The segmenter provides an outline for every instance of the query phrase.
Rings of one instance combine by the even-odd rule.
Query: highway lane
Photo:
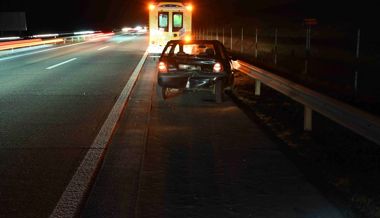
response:
[[[87,151],[133,70],[145,51],[148,40],[144,37],[116,36],[108,40],[91,42],[28,55],[24,53],[16,55],[24,55],[13,59],[5,60],[0,59],[0,177],[0,211],[1,217],[48,217]]]

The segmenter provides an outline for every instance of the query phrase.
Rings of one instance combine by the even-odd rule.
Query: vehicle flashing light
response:
[[[190,4],[186,6],[186,9],[189,11],[193,11],[193,5]]]
[[[184,37],[184,41],[186,42],[190,42],[192,40],[191,36],[187,35]]]
[[[214,72],[218,73],[222,71],[222,65],[218,62],[214,64],[213,71]]]
[[[155,5],[151,3],[152,4],[149,4],[148,8],[150,9],[148,10],[152,10],[155,9]]]

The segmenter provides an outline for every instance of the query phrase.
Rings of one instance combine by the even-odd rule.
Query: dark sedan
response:
[[[190,41],[176,40],[172,40],[167,43],[160,57],[158,64],[158,94],[162,99],[166,99],[172,89],[178,90],[189,89],[211,88],[215,93],[215,99],[218,103],[222,102],[224,90],[227,87],[232,85],[234,77],[232,69],[232,61],[225,48],[219,41],[213,40],[194,40]]]

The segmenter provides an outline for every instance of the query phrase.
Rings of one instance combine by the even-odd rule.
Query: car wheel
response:
[[[226,88],[229,90],[231,90],[231,91],[235,89],[235,74],[231,74],[228,79],[226,84]]]
[[[231,74],[230,76],[229,85],[230,89],[233,90],[235,89],[235,74]]]
[[[222,103],[223,101],[223,93],[224,95],[223,90],[224,92],[223,85],[223,80],[219,79],[217,81],[216,79],[215,88],[215,99],[216,103]]]
[[[165,100],[167,98],[168,92],[168,88],[166,87],[162,87],[158,85],[157,86],[157,93],[159,97],[161,100]]]

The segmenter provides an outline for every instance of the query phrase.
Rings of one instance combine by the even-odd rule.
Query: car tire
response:
[[[233,91],[236,87],[236,74],[232,74],[231,88]]]
[[[157,94],[161,101],[162,100],[166,100],[168,91],[168,88],[166,87],[162,87],[158,85],[157,86]]]
[[[216,79],[215,86],[215,99],[216,103],[222,103],[223,101],[223,96],[224,92],[223,85],[223,80],[219,79],[217,81]]]

